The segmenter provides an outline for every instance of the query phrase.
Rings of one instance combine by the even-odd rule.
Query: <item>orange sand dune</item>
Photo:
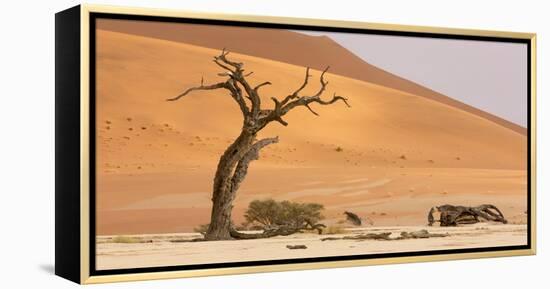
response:
[[[236,200],[234,214],[236,222],[241,222],[243,212],[250,200],[270,197],[306,202],[316,201],[325,205],[328,221],[341,219],[343,210],[351,209],[374,220],[378,224],[423,224],[428,209],[434,205],[448,202],[470,205],[489,202],[500,206],[508,216],[520,218],[526,207],[526,137],[500,125],[452,106],[390,88],[334,74],[326,74],[329,85],[325,98],[335,92],[347,96],[352,107],[348,108],[340,103],[327,107],[314,106],[320,117],[315,116],[305,109],[294,110],[285,119],[291,124],[287,127],[274,123],[261,132],[260,137],[280,136],[280,143],[265,148],[260,159],[253,164]],[[211,184],[217,160],[230,141],[239,133],[242,120],[238,107],[224,90],[193,93],[176,102],[164,101],[189,87],[199,84],[203,75],[207,84],[222,80],[216,74],[221,71],[210,61],[219,51],[208,48],[114,32],[97,30],[97,176],[98,234],[185,232],[209,220]],[[271,106],[270,96],[284,97],[303,82],[304,68],[281,62],[235,53],[229,56],[245,64],[245,69],[256,72],[249,78],[254,84],[270,80],[274,85],[261,89],[265,106]],[[311,81],[311,86],[303,93],[311,93],[317,89],[318,81]]]
[[[131,34],[191,44],[220,50],[226,48],[232,51],[245,54],[279,61],[301,66],[308,66],[320,70],[330,64],[333,73],[365,81],[425,97],[443,103],[450,105],[492,121],[522,134],[526,134],[525,128],[496,116],[448,97],[442,94],[381,69],[366,62],[361,59],[329,38],[323,36],[317,37],[280,29],[263,29],[229,26],[219,26],[190,24],[102,19],[97,21],[97,27],[100,29]]]

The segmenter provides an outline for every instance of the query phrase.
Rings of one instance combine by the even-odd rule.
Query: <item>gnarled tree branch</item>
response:
[[[282,102],[281,101],[282,105],[284,105],[290,101],[290,100],[298,98],[299,93],[307,86],[309,77],[313,76],[309,74],[309,72],[310,68],[308,66],[306,69],[305,77],[304,81],[300,87],[291,94],[284,98]]]
[[[257,89],[252,88],[252,87],[245,78],[251,74],[251,73],[244,74],[243,63],[232,61],[227,58],[229,52],[223,49],[220,55],[214,57],[214,62],[219,66],[230,72],[228,75],[231,79],[235,80],[239,85],[243,87],[246,93],[246,97],[250,100],[251,104],[250,113],[252,117],[257,117],[261,109],[261,100],[257,92]]]
[[[229,89],[226,82],[220,82],[215,84],[209,85],[204,85],[203,83],[203,79],[201,79],[201,85],[196,87],[192,87],[186,90],[182,93],[172,98],[167,99],[167,101],[174,101],[178,100],[182,97],[185,96],[193,91],[202,90],[213,90],[223,88]]]
[[[236,84],[235,84],[234,80],[230,79],[225,82],[220,82],[215,84],[209,85],[204,85],[203,79],[201,79],[201,85],[196,87],[192,87],[188,89],[182,93],[172,98],[166,100],[169,101],[175,101],[185,96],[193,91],[204,90],[214,90],[223,88],[229,91],[232,97],[238,104],[244,117],[247,118],[250,112],[243,98],[240,90]]]
[[[266,138],[258,141],[254,143],[245,155],[241,158],[236,167],[233,175],[231,181],[231,191],[235,193],[238,189],[241,183],[244,179],[248,171],[248,168],[251,162],[258,159],[260,150],[269,145],[275,143],[279,141],[278,136],[273,138]]]
[[[321,96],[326,89],[328,82],[324,78],[325,73],[329,70],[329,66],[320,74],[320,82],[321,86],[317,92],[317,93],[311,96],[300,96],[299,93],[307,86],[309,77],[312,76],[309,73],[309,68],[306,68],[306,73],[304,81],[300,87],[281,101],[277,100],[276,98],[272,98],[275,104],[273,109],[268,111],[264,109],[263,117],[260,118],[260,129],[264,127],[269,123],[275,120],[285,126],[289,124],[281,118],[295,108],[301,106],[305,107],[316,116],[320,115],[311,107],[311,104],[316,103],[322,105],[329,105],[339,101],[345,102],[346,106],[351,107],[347,101],[347,98],[334,94],[330,100],[325,100],[321,99]]]
[[[265,82],[264,82],[254,87],[254,92],[255,90],[257,94],[258,89],[263,86],[267,85],[271,85],[272,83],[268,81],[267,81]]]

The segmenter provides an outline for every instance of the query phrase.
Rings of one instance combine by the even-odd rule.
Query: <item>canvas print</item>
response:
[[[528,244],[528,44],[512,42],[413,35],[308,30],[212,24],[99,18],[95,19],[95,189],[94,193],[95,271],[107,270],[248,262],[308,260],[346,256],[383,256],[396,253],[441,252],[468,249],[509,248]]]

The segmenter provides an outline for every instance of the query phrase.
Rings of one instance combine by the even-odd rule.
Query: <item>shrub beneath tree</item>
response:
[[[245,214],[246,224],[248,226],[259,226],[265,230],[286,226],[298,228],[307,226],[309,224],[314,225],[324,218],[321,212],[324,208],[323,205],[315,203],[300,203],[288,201],[287,200],[279,202],[272,199],[267,199],[265,200],[255,200],[251,202]]]

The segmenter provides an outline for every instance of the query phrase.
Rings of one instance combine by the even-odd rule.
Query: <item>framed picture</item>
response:
[[[83,5],[56,13],[56,274],[79,283],[90,283],[412,262],[535,254],[535,34],[306,19],[198,13],[149,9]]]

